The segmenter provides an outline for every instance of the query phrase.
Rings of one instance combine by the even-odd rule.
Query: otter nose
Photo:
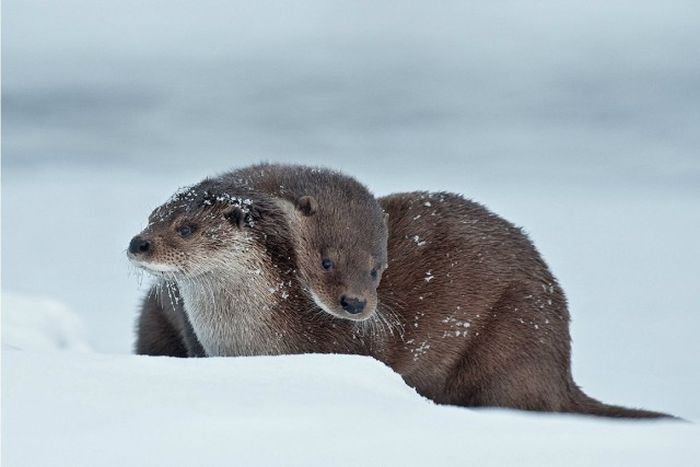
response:
[[[363,311],[366,304],[366,300],[360,300],[360,299],[343,295],[340,300],[340,304],[344,310],[352,314],[357,314]]]
[[[151,247],[151,243],[140,236],[136,235],[130,242],[129,247],[129,253],[136,255],[141,255],[146,254],[150,251]]]

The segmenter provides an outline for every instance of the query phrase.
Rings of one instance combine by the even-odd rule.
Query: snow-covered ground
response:
[[[404,2],[324,2],[217,2],[55,1],[26,0],[3,2],[2,321],[2,462],[9,466],[66,465],[501,465],[696,465],[700,431],[694,424],[644,424],[435,406],[419,397],[377,361],[344,356],[184,360],[130,356],[137,303],[147,287],[131,273],[124,254],[129,239],[141,229],[149,212],[179,187],[213,173],[264,159],[328,165],[355,175],[379,194],[418,189],[460,191],[527,229],[568,294],[572,316],[574,376],[587,392],[603,401],[670,412],[690,420],[700,420],[700,241],[700,62],[700,5],[695,1],[659,2],[634,1],[450,2],[416,4],[409,10]]]
[[[361,357],[316,355],[227,359],[183,360],[112,355],[5,351],[4,405],[3,466],[143,466],[172,465],[191,466],[240,465],[287,466],[429,465],[622,466],[696,465],[700,451],[697,426],[673,422],[624,423],[559,416],[531,415],[492,410],[481,411],[435,406],[417,395],[395,374],[375,360]]]
[[[23,296],[4,292],[2,298],[2,345],[10,348],[39,351],[68,350],[85,352],[90,350],[84,326],[80,318],[63,304],[54,300]]]

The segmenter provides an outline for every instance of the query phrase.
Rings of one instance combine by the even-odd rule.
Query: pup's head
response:
[[[154,274],[167,274],[174,277],[191,278],[231,264],[236,264],[253,242],[249,230],[255,220],[256,207],[251,200],[220,193],[214,194],[209,191],[195,187],[178,192],[167,202],[154,210],[150,216],[147,227],[130,241],[127,252],[129,260],[138,267]]]
[[[365,320],[373,315],[378,305],[377,288],[387,264],[387,241],[388,233],[385,214],[373,198],[365,200],[353,200],[346,203],[338,203],[336,199],[324,206],[326,200],[304,195],[296,201],[301,237],[298,242],[297,257],[300,281],[316,304],[324,311],[337,317],[357,321]]]

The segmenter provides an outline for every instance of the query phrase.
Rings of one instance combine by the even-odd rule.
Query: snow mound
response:
[[[532,414],[501,410],[473,410],[433,405],[404,384],[400,377],[382,364],[367,357],[334,355],[193,359],[55,352],[30,352],[4,348],[2,390],[3,399],[2,464],[16,467],[47,465],[57,466],[248,465],[282,466],[465,465],[609,465],[624,466],[691,465],[700,455],[700,430],[694,425],[677,422],[621,422],[573,416]]]
[[[74,313],[61,303],[51,299],[31,297],[12,293],[2,293],[2,338],[3,346],[29,350],[64,350],[85,352],[91,350],[87,341],[85,328],[79,316]]]

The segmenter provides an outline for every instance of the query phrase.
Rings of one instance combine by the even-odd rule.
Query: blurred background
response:
[[[420,2],[398,1],[263,1],[5,0],[2,7],[2,235],[2,292],[51,298],[68,306],[84,321],[91,347],[104,352],[130,352],[137,305],[146,288],[130,274],[124,253],[129,239],[140,230],[149,212],[180,187],[208,175],[262,160],[327,165],[358,177],[379,195],[418,188],[461,192],[527,229],[569,294],[573,318],[575,374],[585,389],[605,400],[700,416],[700,406],[683,395],[691,389],[700,391],[697,363],[680,357],[698,355],[700,226],[700,4],[696,1],[540,1]]]

